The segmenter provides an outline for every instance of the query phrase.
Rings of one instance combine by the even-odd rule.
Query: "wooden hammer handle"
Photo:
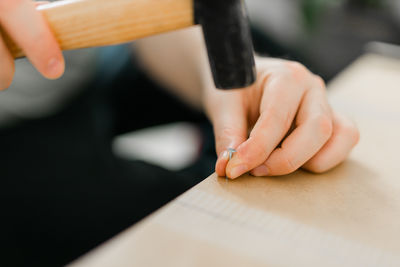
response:
[[[65,0],[43,5],[37,8],[43,14],[62,49],[65,50],[117,44],[160,33],[188,27],[194,24],[193,0]],[[24,52],[4,33],[5,41],[15,59],[24,56]]]

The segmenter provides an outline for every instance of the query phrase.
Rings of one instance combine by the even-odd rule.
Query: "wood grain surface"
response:
[[[400,164],[398,154],[400,150],[400,61],[370,54],[362,57],[335,79],[330,85],[330,101],[335,108],[351,116],[359,126],[361,133],[361,141],[347,161],[328,173],[317,175],[301,171],[288,176],[258,178],[246,175],[232,182],[213,175],[149,217],[70,265],[76,267],[131,266],[400,266]]]
[[[63,50],[67,50],[91,47],[117,44],[126,42],[152,35],[188,27],[194,24],[193,5],[193,0],[63,0],[40,6],[37,8],[42,12],[60,45]],[[15,58],[22,57],[25,53],[4,33],[7,45]]]

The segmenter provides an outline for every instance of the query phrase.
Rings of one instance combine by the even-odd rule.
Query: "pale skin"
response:
[[[214,86],[210,72],[201,32],[199,26],[185,30],[144,39],[136,42],[136,47],[142,67],[156,80],[194,107],[205,111],[213,125],[216,141],[216,151],[219,156],[215,166],[216,174],[234,179],[248,172],[256,176],[273,176],[289,174],[300,168],[317,173],[326,172],[344,161],[359,139],[359,131],[352,121],[332,110],[327,100],[325,84],[321,78],[313,74],[299,63],[277,59],[256,57],[258,78],[255,84],[245,89],[226,91],[217,90]],[[39,4],[28,0],[0,0],[0,24],[23,50],[31,62],[44,77],[51,79],[59,78],[64,72],[64,60],[59,47],[47,24],[34,7]],[[10,86],[14,73],[14,60],[0,38],[0,88],[4,89]],[[230,161],[228,148],[237,149]]]

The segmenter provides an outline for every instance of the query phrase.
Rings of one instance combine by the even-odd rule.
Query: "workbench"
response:
[[[373,54],[365,54],[329,84],[329,99],[334,108],[352,117],[357,123],[361,133],[361,140],[346,162],[326,173],[319,175],[301,171],[282,177],[254,177],[246,175],[234,181],[212,175],[196,186],[150,216],[76,261],[71,266],[79,267],[166,266],[376,266],[400,266],[400,161],[398,155],[400,148],[400,61]]]

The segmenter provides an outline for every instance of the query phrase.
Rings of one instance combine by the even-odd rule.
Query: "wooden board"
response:
[[[370,54],[362,57],[330,84],[330,101],[335,108],[352,116],[361,129],[361,141],[345,163],[324,175],[316,175],[300,171],[284,177],[258,178],[246,175],[234,181],[228,181],[213,174],[204,181],[149,217],[74,263],[72,266],[175,266],[392,266],[400,266],[400,161],[398,155],[400,148],[400,61]]]

